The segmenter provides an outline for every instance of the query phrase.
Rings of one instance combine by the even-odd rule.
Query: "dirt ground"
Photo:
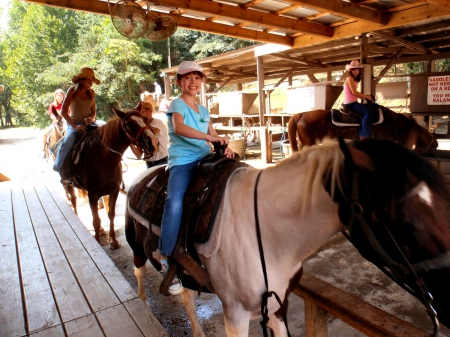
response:
[[[329,283],[425,330],[431,331],[432,326],[421,304],[361,257],[349,243],[339,234],[329,248],[320,251],[305,262],[305,271],[314,275]],[[0,183],[0,188],[17,184],[59,184],[59,176],[51,170],[52,162],[41,159],[41,143],[42,131],[35,129],[25,129],[13,128],[0,130],[0,173],[12,179],[7,183]],[[149,265],[145,283],[148,303],[155,316],[172,336],[192,336],[188,319],[179,297],[165,297],[158,292],[161,276]],[[125,196],[120,194],[116,210],[116,234],[123,247],[112,252],[106,242],[106,238],[102,238],[102,246],[131,285],[137,290],[131,251],[124,237],[124,222]],[[196,299],[197,313],[206,336],[225,337],[221,303],[215,295],[203,294]],[[288,319],[291,336],[304,336],[304,302],[298,297],[291,294]],[[329,336],[350,337],[365,336],[329,314]],[[131,183],[135,176],[145,169],[145,165],[140,161],[132,160],[132,153],[127,151],[124,156],[124,161],[128,170],[124,173],[124,179],[127,184]],[[79,199],[79,218],[93,234],[91,214],[87,203]],[[258,320],[251,322],[249,337],[263,336]],[[249,147],[247,153],[250,164],[263,165],[254,160],[260,151],[257,147]],[[109,228],[106,212],[101,211],[102,223],[105,229]],[[450,329],[442,328],[438,336],[450,336]],[[274,150],[274,160],[281,159],[278,144]]]

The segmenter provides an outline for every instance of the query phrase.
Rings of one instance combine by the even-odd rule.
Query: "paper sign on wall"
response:
[[[428,79],[428,86],[427,105],[450,105],[450,76],[430,76]]]

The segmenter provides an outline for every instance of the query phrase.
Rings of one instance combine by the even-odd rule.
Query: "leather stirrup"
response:
[[[159,291],[159,292],[165,296],[169,296],[170,295],[169,291],[169,287],[172,285],[172,281],[176,275],[177,274],[178,266],[175,264],[171,264],[173,265],[170,265],[169,269],[160,286]]]
[[[200,286],[205,286],[210,283],[210,276],[207,271],[186,252],[174,254],[170,256],[177,261],[196,281]]]

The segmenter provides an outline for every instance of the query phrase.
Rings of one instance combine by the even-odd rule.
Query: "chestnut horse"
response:
[[[261,317],[263,299],[268,291],[277,293],[286,311],[288,296],[301,278],[302,262],[340,231],[348,231],[352,242],[364,257],[385,271],[397,282],[437,312],[435,328],[438,329],[437,316],[443,324],[450,326],[450,293],[447,288],[450,281],[450,230],[445,216],[447,193],[442,175],[425,159],[397,143],[372,138],[347,144],[343,141],[324,139],[323,145],[306,147],[275,166],[261,170],[250,167],[243,167],[234,172],[226,183],[209,241],[195,244],[202,264],[212,278],[208,287],[215,292],[222,302],[227,337],[248,337],[249,321]],[[127,196],[127,211],[125,216],[126,236],[134,254],[135,274],[138,280],[138,294],[144,302],[146,298],[143,280],[146,272],[146,259],[155,264],[158,251],[152,251],[147,219],[132,214],[130,200],[140,200],[140,196],[132,196],[135,191],[146,192],[139,185],[145,175],[154,171],[148,170],[133,181]],[[268,325],[274,336],[287,336],[287,330],[283,322],[279,304],[272,295],[267,301]],[[204,336],[195,312],[193,291],[183,288],[182,298],[187,310],[195,337]],[[161,218],[154,210],[152,219]]]
[[[107,211],[110,222],[109,239],[111,249],[118,249],[121,245],[115,237],[114,227],[115,207],[122,181],[122,171],[121,162],[123,153],[132,144],[139,146],[145,152],[146,156],[152,156],[158,149],[159,141],[153,132],[153,128],[148,124],[148,119],[139,112],[133,110],[126,113],[113,109],[118,117],[93,131],[86,132],[81,140],[81,153],[76,156],[75,162],[70,169],[71,183],[74,187],[87,191],[89,203],[93,217],[93,226],[95,230],[95,238],[99,242],[101,232],[104,232],[98,212],[98,199],[103,196],[108,196]],[[75,199],[76,208],[76,198],[74,192],[71,197]],[[66,159],[64,167],[68,164]]]
[[[373,126],[372,129],[374,138],[394,141],[411,149],[420,154],[427,156],[433,156],[438,146],[438,143],[434,135],[420,125],[411,117],[405,114],[396,113],[389,109],[379,105],[382,111],[384,119],[382,123]],[[358,127],[354,126],[337,126],[332,123],[330,110],[315,110],[294,115],[290,120],[288,126],[288,135],[292,151],[297,152],[298,148],[296,139],[298,135],[298,138],[300,146],[313,145],[320,141],[326,137],[337,138],[340,136],[345,139],[358,139]]]

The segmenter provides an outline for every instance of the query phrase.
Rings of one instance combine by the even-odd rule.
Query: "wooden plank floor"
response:
[[[7,336],[143,336],[150,337],[169,336],[153,315],[147,305],[142,302],[103,249],[95,240],[60,194],[50,190],[46,186],[4,188],[0,186],[0,337]]]

